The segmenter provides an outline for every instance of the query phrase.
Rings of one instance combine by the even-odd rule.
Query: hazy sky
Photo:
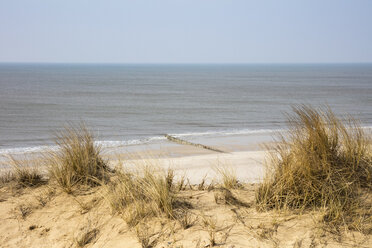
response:
[[[259,0],[255,1],[243,0],[25,0],[0,0],[0,62],[92,62],[115,63],[295,63],[318,62],[372,62],[372,0]]]

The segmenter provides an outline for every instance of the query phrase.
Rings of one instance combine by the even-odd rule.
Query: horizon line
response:
[[[13,62],[0,61],[0,64],[65,64],[88,65],[308,65],[325,64],[323,65],[330,64],[334,64],[332,65],[338,64],[342,65],[343,64],[372,64],[372,61],[368,62],[23,62],[19,61]]]

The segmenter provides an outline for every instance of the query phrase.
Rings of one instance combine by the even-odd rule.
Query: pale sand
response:
[[[170,168],[175,170],[178,176],[184,176],[189,179],[191,184],[198,184],[205,178],[207,182],[218,178],[217,168],[224,167],[236,173],[238,180],[244,183],[256,183],[260,181],[264,174],[264,163],[266,155],[266,151],[241,151],[243,152],[221,153],[217,153],[215,152],[202,155],[191,155],[180,157],[171,158],[152,154],[150,160],[145,157],[146,163],[166,169]],[[127,160],[124,160],[123,165],[128,168],[134,168],[140,164],[141,164],[143,159],[131,159]],[[112,164],[115,165],[118,161],[113,161]],[[155,159],[152,157],[159,157]]]
[[[208,229],[203,225],[203,216],[208,216],[217,222],[216,231],[216,241],[219,247],[225,248],[268,247],[372,247],[372,234],[365,235],[355,231],[343,232],[341,236],[331,234],[323,230],[319,224],[321,212],[309,211],[302,214],[286,213],[279,213],[275,211],[259,212],[255,209],[255,191],[258,185],[249,183],[260,181],[264,172],[264,165],[265,151],[246,151],[227,153],[215,153],[201,150],[197,150],[197,155],[193,155],[194,147],[184,147],[182,156],[173,156],[176,150],[160,152],[156,151],[151,155],[148,151],[139,156],[146,158],[140,161],[135,154],[131,154],[132,160],[125,161],[124,165],[133,169],[144,161],[148,164],[161,167],[166,169],[170,167],[176,170],[176,176],[181,176],[185,173],[192,183],[199,183],[206,174],[209,180],[218,179],[215,169],[216,166],[228,166],[235,171],[239,180],[246,183],[243,189],[233,190],[234,196],[240,201],[244,202],[246,206],[219,203],[215,201],[215,196],[219,194],[219,190],[200,190],[195,187],[179,192],[193,207],[189,210],[194,221],[189,229],[183,229],[177,221],[156,218],[147,222],[148,226],[147,231],[151,234],[155,234],[152,239],[159,238],[156,248],[198,248],[209,247]],[[23,248],[51,248],[78,247],[77,242],[83,233],[89,230],[97,230],[96,234],[85,247],[130,248],[137,248],[141,247],[136,237],[134,228],[128,227],[120,215],[112,215],[109,206],[105,200],[103,190],[99,187],[73,195],[68,195],[60,190],[55,186],[49,184],[33,189],[18,189],[8,186],[0,187],[0,247],[5,248],[19,247]],[[154,153],[161,157],[157,159],[150,158]],[[161,228],[163,235],[158,237],[156,234]],[[122,153],[119,157],[130,156]],[[111,161],[114,166],[119,161]]]
[[[245,207],[237,205],[217,204],[213,198],[218,191],[196,190],[188,190],[180,192],[192,204],[193,208],[189,210],[193,221],[191,227],[184,230],[177,221],[156,218],[147,222],[147,231],[152,235],[152,239],[159,238],[158,243],[154,248],[208,248],[209,240],[208,228],[203,225],[203,216],[207,216],[216,221],[216,237],[217,247],[226,248],[235,248],[258,247],[264,248],[285,247],[326,247],[330,248],[345,247],[372,247],[372,234],[366,235],[353,231],[344,232],[341,236],[331,234],[324,231],[318,223],[322,214],[318,212],[306,212],[302,214],[280,213],[274,211],[264,212],[257,212],[254,206],[255,185],[245,185],[245,189],[233,190],[234,196],[252,206]],[[81,194],[69,195],[58,190],[53,193],[54,189],[47,186],[43,186],[35,189],[13,190],[6,188],[0,189],[0,248],[55,248],[78,247],[77,242],[83,233],[90,230],[97,230],[96,234],[85,247],[98,248],[141,248],[135,234],[135,228],[128,227],[120,215],[112,215],[109,206],[102,197],[103,192],[98,188]],[[45,200],[45,206],[40,203],[41,197]],[[161,230],[163,234],[157,237],[156,233]],[[23,217],[21,213],[21,207],[25,213]]]

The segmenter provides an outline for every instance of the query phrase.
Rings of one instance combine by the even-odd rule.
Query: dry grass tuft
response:
[[[180,224],[183,229],[187,229],[191,227],[196,223],[197,219],[195,216],[193,216],[191,212],[187,209],[179,209],[181,210],[177,211],[177,220],[179,224]]]
[[[106,190],[105,198],[107,199],[113,212],[121,214],[129,226],[135,226],[147,217],[164,215],[168,218],[175,218],[176,216],[174,210],[179,204],[176,196],[175,187],[173,183],[174,174],[170,171],[166,172],[160,170],[156,172],[155,168],[159,168],[155,165],[151,166],[149,165],[145,166],[137,165],[143,169],[135,172],[130,172],[124,169],[117,169],[111,183],[105,186]]]
[[[46,158],[47,164],[49,171],[50,178],[54,179],[67,193],[72,193],[74,186],[79,184],[81,185],[96,186],[98,180],[103,180],[108,170],[108,166],[101,156],[101,147],[95,143],[93,134],[88,130],[84,124],[66,127],[65,130],[56,135],[56,143],[58,147],[58,151],[50,151]]]
[[[151,248],[156,246],[159,241],[160,236],[162,235],[162,231],[158,232],[151,231],[153,228],[146,224],[142,223],[141,223],[135,227],[135,234],[142,248]]]
[[[89,224],[87,227],[83,228],[79,234],[75,239],[75,243],[77,247],[81,248],[84,247],[95,240],[99,232],[100,231],[96,228],[92,228]]]
[[[201,181],[197,186],[197,190],[201,191],[206,189],[205,188],[205,187],[207,175],[204,175],[204,176]]]
[[[186,175],[182,175],[180,179],[180,181],[179,179],[176,185],[176,189],[179,191],[186,190]]]
[[[227,189],[237,189],[242,188],[242,184],[240,183],[239,182],[236,175],[236,171],[233,168],[226,165],[219,165],[215,167],[215,169],[217,173],[220,177],[222,182],[222,186]]]
[[[23,204],[21,204],[17,206],[16,212],[18,212],[21,217],[23,218],[21,219],[26,219],[26,218],[30,213],[31,215],[32,209],[33,208],[29,205]]]
[[[289,131],[287,136],[280,135],[280,142],[274,147],[274,151],[271,155],[271,162],[266,177],[256,193],[256,201],[259,209],[280,209],[287,208],[292,209],[323,208],[326,212],[323,220],[327,223],[336,226],[353,222],[355,214],[360,207],[360,191],[372,189],[372,171],[371,138],[360,126],[357,121],[350,119],[346,123],[337,118],[329,108],[319,110],[306,106],[294,107],[294,115],[289,116]]]
[[[35,198],[40,205],[41,207],[45,207],[48,202],[53,198],[56,192],[55,191],[53,188],[47,188],[47,189],[40,191],[40,193],[36,195],[35,194]]]
[[[216,234],[218,230],[217,223],[217,219],[210,216],[208,216],[202,215],[202,222],[203,226],[208,233],[209,237],[209,247],[212,247],[216,245]]]
[[[257,233],[259,238],[262,239],[267,239],[269,240],[273,238],[273,236],[277,231],[278,226],[276,225],[275,225],[272,227],[267,227],[262,223],[257,226],[257,229],[259,229]]]
[[[16,181],[16,177],[13,171],[3,171],[5,172],[1,172],[0,177],[0,187],[2,187],[7,184],[13,181]]]
[[[8,158],[11,167],[11,171],[6,172],[2,177],[2,183],[7,183],[12,181],[16,182],[18,186],[23,187],[35,187],[43,184],[47,181],[43,176],[38,166],[39,160],[23,159],[17,159],[9,155]]]

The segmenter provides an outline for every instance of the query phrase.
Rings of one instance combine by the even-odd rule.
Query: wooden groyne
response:
[[[169,141],[184,145],[189,145],[213,151],[221,153],[227,153],[223,151],[218,149],[207,146],[200,144],[189,142],[185,140],[183,140],[167,134],[165,134],[165,136]]]

